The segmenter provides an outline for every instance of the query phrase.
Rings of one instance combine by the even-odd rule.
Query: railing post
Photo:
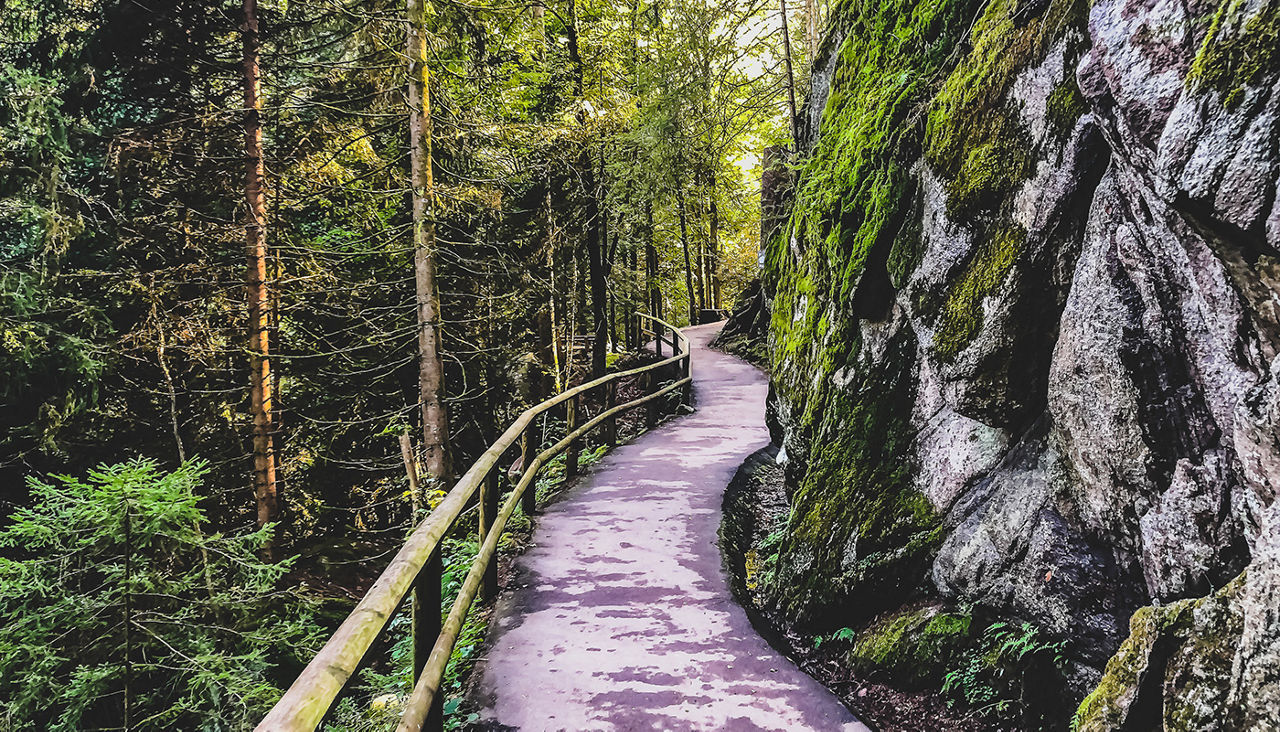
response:
[[[479,528],[479,543],[483,544],[492,528],[499,509],[499,502],[500,494],[497,469],[490,470],[486,476],[481,489]],[[486,568],[482,588],[482,597],[486,600],[492,600],[497,595],[498,583],[498,568],[496,558],[491,560]]]
[[[574,476],[578,474],[578,467],[580,448],[579,440],[575,439],[570,441],[569,445],[566,451],[566,476]],[[572,433],[577,427],[578,417],[577,413],[578,399],[576,395],[568,399],[566,403],[566,415],[567,433]]]
[[[661,358],[663,355],[663,326],[660,324],[655,324],[654,330],[656,355]]]
[[[645,421],[646,429],[651,429],[657,424],[657,399],[652,399],[645,404]],[[654,393],[657,389],[657,380],[655,377],[656,371],[647,371],[642,376],[642,387],[645,394],[650,395]]]
[[[442,617],[441,613],[442,597],[441,593],[442,567],[440,548],[437,547],[420,570],[414,584],[411,604],[412,610],[413,677],[415,685],[442,629]],[[443,728],[443,694],[437,694],[430,711],[422,727],[423,732],[440,732]]]
[[[688,379],[691,375],[691,355],[686,353],[682,362],[681,375],[681,379]],[[682,388],[682,399],[684,404],[692,406],[692,380]]]
[[[538,423],[536,418],[523,430],[521,438],[522,472],[528,472],[535,456],[535,452],[538,446],[535,442],[533,435],[538,428]],[[537,509],[536,480],[527,486],[521,498],[522,511],[528,516],[532,516]]]
[[[617,445],[618,439],[617,421],[616,416],[611,416],[605,420],[605,436],[608,444],[611,449]],[[606,383],[606,400],[605,409],[610,410],[617,406],[617,381],[612,380]]]

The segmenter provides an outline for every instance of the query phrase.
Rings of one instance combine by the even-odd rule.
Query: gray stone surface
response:
[[[803,426],[805,402],[868,374],[890,371],[876,345],[904,333],[915,345],[913,371],[917,379],[908,414],[915,435],[908,453],[890,458],[911,465],[913,484],[939,514],[944,532],[925,585],[915,589],[1033,621],[1070,645],[1070,655],[1097,674],[1129,633],[1129,618],[1138,607],[1209,597],[1244,572],[1240,585],[1214,602],[1242,618],[1243,631],[1216,645],[1183,643],[1177,669],[1218,668],[1205,654],[1231,653],[1230,705],[1244,717],[1217,716],[1216,728],[1280,729],[1280,415],[1280,57],[1277,0],[1093,0],[1086,15],[990,97],[992,115],[1017,114],[1018,141],[1032,160],[1016,191],[976,209],[956,209],[953,185],[909,145],[894,163],[908,171],[906,224],[897,232],[919,248],[884,317],[863,312],[816,286],[805,289],[802,311],[817,302],[832,333],[861,332],[858,351],[823,384],[795,365],[819,362],[800,350],[774,364],[787,389],[770,404],[771,423],[786,449],[792,482],[801,482],[824,437]],[[1024,237],[997,285],[983,288],[976,331],[959,345],[940,341],[940,304],[1010,221]],[[1169,679],[1148,681],[1167,699],[1182,693],[1223,706],[1225,696],[1189,671],[1178,678],[1172,665]],[[1056,129],[1051,97],[1073,77],[1085,100],[1074,124]]]

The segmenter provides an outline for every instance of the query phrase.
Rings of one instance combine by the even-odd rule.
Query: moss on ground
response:
[[[966,614],[940,611],[934,607],[891,615],[876,622],[858,634],[847,657],[848,666],[858,671],[884,674],[896,681],[911,687],[936,686],[941,684],[946,673],[955,666],[972,641],[972,618]]]

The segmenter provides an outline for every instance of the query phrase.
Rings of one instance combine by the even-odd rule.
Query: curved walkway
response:
[[[720,325],[687,329],[692,345],[696,413],[669,422],[612,452],[538,520],[533,547],[517,561],[517,588],[500,602],[495,615],[489,655],[482,672],[481,691],[488,704],[481,717],[488,728],[531,730],[866,730],[833,695],[760,638],[733,597],[717,544],[723,492],[741,462],[770,441],[763,420],[767,378],[751,365],[705,347]]]

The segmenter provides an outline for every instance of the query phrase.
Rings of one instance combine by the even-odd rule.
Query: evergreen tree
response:
[[[31,480],[34,507],[15,510],[0,534],[0,726],[17,730],[82,730],[123,728],[135,730],[225,730],[250,728],[280,694],[276,681],[318,645],[311,604],[298,594],[277,589],[291,562],[266,564],[256,556],[269,539],[270,527],[239,534],[210,533],[197,493],[208,467],[194,460],[167,474],[150,461],[136,461],[92,470],[85,479],[62,476],[50,482]]]

